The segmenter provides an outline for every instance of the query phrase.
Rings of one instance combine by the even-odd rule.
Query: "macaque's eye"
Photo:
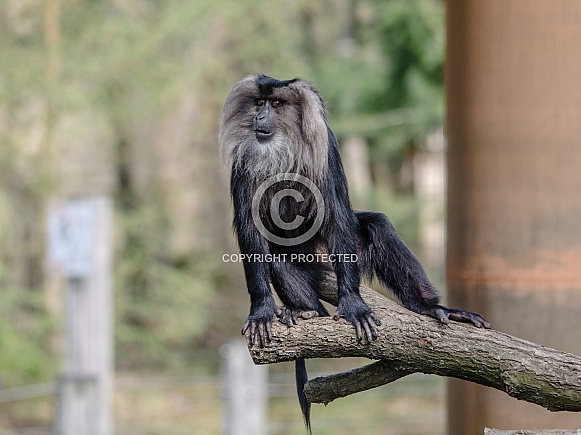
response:
[[[259,98],[260,99],[256,99],[255,102],[256,106],[260,107],[264,106],[264,105],[266,101],[265,99]]]
[[[283,105],[283,102],[281,100],[277,99],[273,99],[271,102],[271,106],[274,108],[277,108]]]

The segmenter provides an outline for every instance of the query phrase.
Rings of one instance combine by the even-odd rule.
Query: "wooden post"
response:
[[[66,341],[64,371],[59,383],[59,410],[57,434],[62,435],[113,435],[113,359],[112,284],[112,201],[105,196],[71,201],[53,206],[49,214],[49,260],[60,268],[67,278],[65,328]]]
[[[447,0],[447,48],[446,73],[448,157],[448,211],[447,274],[449,305],[482,312],[498,330],[581,356],[581,168],[581,3],[577,0]],[[581,415],[573,413],[552,413],[537,406],[518,401],[496,391],[458,380],[450,380],[448,394],[449,434],[481,434],[485,427],[529,429],[557,428],[576,429],[581,427]]]
[[[250,356],[246,344],[243,340],[238,340],[223,346],[221,350],[223,361],[223,373],[224,385],[223,393],[225,407],[223,433],[227,435],[267,435],[267,419],[266,415],[268,394],[268,367],[255,365]]]

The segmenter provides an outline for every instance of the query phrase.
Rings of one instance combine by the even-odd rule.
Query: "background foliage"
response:
[[[410,171],[413,155],[424,150],[425,136],[442,124],[443,6],[441,0],[326,0],[317,2],[284,0],[258,3],[246,0],[198,1],[164,0],[6,0],[0,4],[0,371],[6,385],[52,378],[58,373],[61,347],[62,279],[44,260],[44,212],[49,201],[78,194],[109,193],[116,198],[116,324],[117,366],[119,370],[216,371],[216,349],[238,331],[247,313],[247,297],[239,266],[221,263],[222,252],[237,252],[230,233],[230,210],[226,175],[218,154],[217,124],[222,102],[233,85],[246,74],[259,72],[279,78],[298,76],[315,82],[328,103],[331,125],[342,142],[353,136],[363,139],[368,155],[364,165],[372,183],[367,196],[355,204],[387,212],[408,243],[416,244],[418,210]]]

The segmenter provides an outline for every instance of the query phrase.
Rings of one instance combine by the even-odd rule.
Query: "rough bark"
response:
[[[392,382],[401,377],[417,372],[464,379],[500,390],[515,398],[538,404],[552,411],[581,411],[581,357],[545,347],[493,330],[487,330],[453,322],[445,325],[431,318],[411,312],[365,286],[360,286],[362,296],[381,321],[378,339],[371,343],[357,340],[352,326],[343,320],[335,321],[328,317],[300,321],[298,326],[289,328],[277,322],[272,325],[273,341],[266,347],[248,347],[255,364],[266,364],[293,360],[300,357],[312,358],[366,357],[378,361],[352,371],[311,379],[304,388],[307,396],[313,403],[328,403],[335,399]],[[324,293],[324,299],[331,303],[337,302],[332,281]]]
[[[577,435],[580,433],[576,430],[502,430],[491,428],[485,428],[484,435]]]

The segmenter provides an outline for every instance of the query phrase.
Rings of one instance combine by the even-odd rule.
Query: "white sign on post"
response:
[[[95,202],[86,200],[70,200],[53,206],[49,209],[48,224],[48,258],[50,262],[58,267],[67,278],[87,278],[93,270],[93,262],[95,226]]]

